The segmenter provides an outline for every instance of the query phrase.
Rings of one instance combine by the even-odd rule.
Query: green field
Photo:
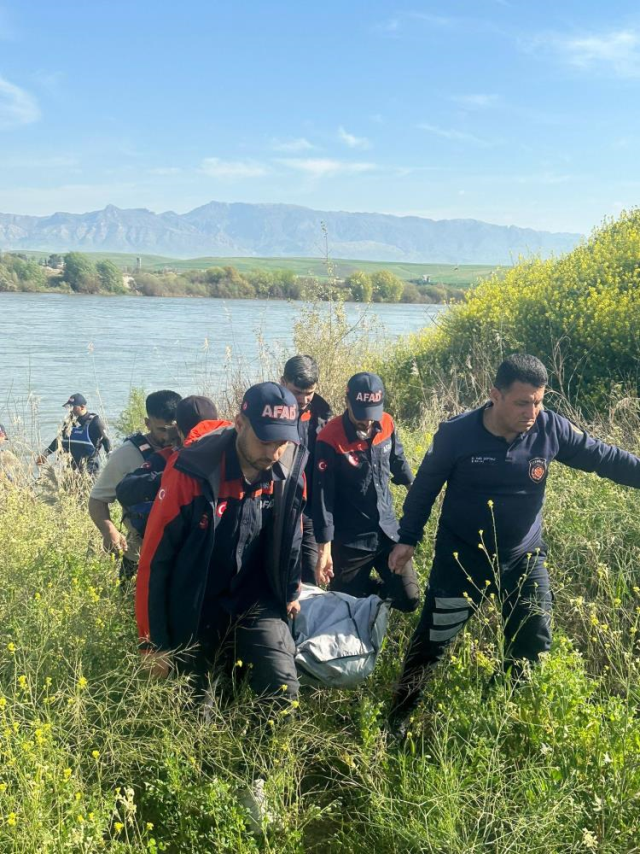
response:
[[[296,275],[328,278],[327,264],[323,258],[204,257],[190,259],[179,259],[162,256],[96,252],[84,253],[94,261],[109,260],[121,268],[135,270],[136,258],[140,257],[143,270],[158,272],[166,269],[178,272],[196,269],[205,269],[216,266],[232,266],[241,273],[257,269],[274,270],[291,269]],[[389,270],[405,281],[419,280],[423,276],[429,276],[432,283],[440,283],[462,288],[475,285],[480,277],[488,276],[496,266],[482,265],[416,264],[393,262],[376,262],[341,259],[332,259],[331,263],[334,275],[342,279],[357,269],[371,274],[381,270]],[[36,259],[46,258],[51,253],[26,250],[23,254]]]

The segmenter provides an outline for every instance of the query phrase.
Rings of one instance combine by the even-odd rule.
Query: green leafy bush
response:
[[[496,273],[467,294],[465,301],[444,314],[436,330],[427,330],[400,343],[380,367],[390,389],[398,412],[414,417],[433,390],[453,392],[461,404],[471,404],[490,383],[496,364],[513,351],[529,352],[539,357],[550,370],[551,388],[564,396],[572,405],[590,415],[607,407],[613,390],[638,396],[640,371],[640,210],[623,213],[617,221],[607,223],[588,240],[566,256],[548,260],[523,260],[508,271]]]

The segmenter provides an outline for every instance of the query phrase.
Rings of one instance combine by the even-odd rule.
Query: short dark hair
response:
[[[181,395],[171,390],[160,390],[149,394],[146,398],[145,405],[146,411],[148,416],[160,419],[168,422],[172,422],[176,420],[176,412],[178,404],[181,399]]]
[[[503,392],[507,391],[514,382],[521,382],[539,388],[546,386],[548,382],[548,376],[546,368],[538,358],[529,354],[512,354],[503,361],[498,368],[493,386]]]
[[[286,381],[293,384],[297,387],[304,390],[310,388],[318,383],[319,375],[319,370],[316,361],[310,355],[296,355],[288,360],[284,366],[283,377]]]

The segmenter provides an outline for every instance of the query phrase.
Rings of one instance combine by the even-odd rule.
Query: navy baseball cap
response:
[[[351,377],[348,381],[346,394],[354,417],[358,420],[371,420],[376,421],[382,418],[384,403],[384,384],[378,375],[367,372],[360,372]]]
[[[240,411],[249,421],[258,439],[268,442],[289,441],[296,444],[300,443],[298,428],[298,406],[295,398],[292,393],[282,386],[272,382],[263,382],[250,387],[245,393]]]
[[[218,415],[217,410],[213,401],[209,398],[205,396],[192,395],[184,398],[178,403],[176,410],[176,421],[178,428],[186,437],[192,429],[204,420],[218,420]]]
[[[4,425],[0,424],[0,437],[8,438],[8,435]]]
[[[77,393],[70,396],[68,400],[62,406],[86,406],[87,404],[86,398],[80,393]]]

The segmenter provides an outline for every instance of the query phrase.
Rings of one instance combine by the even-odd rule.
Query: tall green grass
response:
[[[243,689],[229,705],[214,704],[206,718],[191,707],[184,681],[153,682],[139,667],[131,596],[118,587],[116,564],[100,551],[99,537],[88,519],[83,491],[40,496],[30,488],[3,487],[0,496],[0,852],[372,852],[630,852],[640,850],[640,753],[638,634],[640,627],[640,519],[637,493],[557,465],[550,476],[547,524],[550,570],[556,592],[554,649],[519,690],[491,677],[500,667],[500,628],[491,601],[470,625],[436,675],[413,722],[411,738],[403,749],[388,744],[381,725],[414,619],[393,613],[386,645],[373,678],[358,691],[305,691],[295,715],[284,715],[272,725],[259,718],[254,699]],[[256,776],[265,777],[271,820],[261,840],[251,835],[240,795]],[[400,431],[413,464],[417,464],[442,413],[431,411],[421,432]],[[416,563],[423,582],[427,578],[435,523],[432,519]]]

